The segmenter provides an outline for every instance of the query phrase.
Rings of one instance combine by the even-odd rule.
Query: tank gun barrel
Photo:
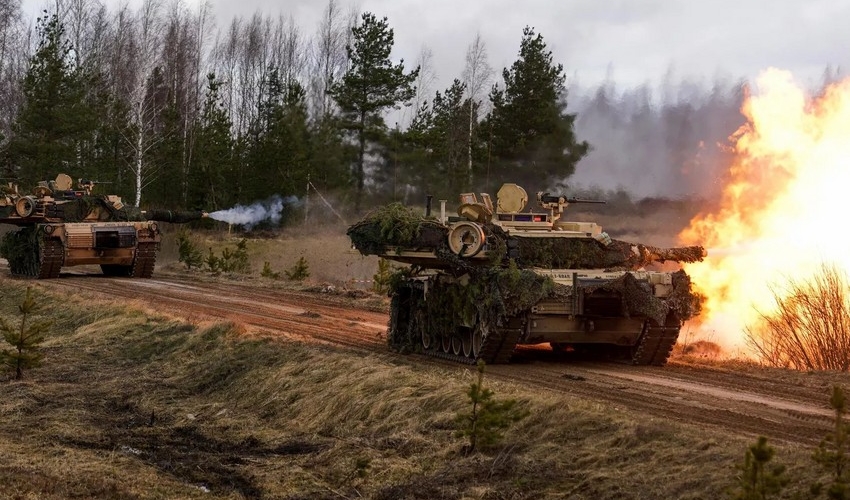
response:
[[[607,201],[599,200],[593,200],[573,197],[569,197],[562,195],[552,195],[548,193],[539,193],[538,198],[540,203],[550,203],[554,204],[563,203],[573,204],[577,203],[588,204],[605,204]]]
[[[170,210],[154,209],[141,212],[145,219],[145,220],[152,221],[175,223],[179,224],[186,223],[208,217],[208,213],[201,211],[184,211]]]

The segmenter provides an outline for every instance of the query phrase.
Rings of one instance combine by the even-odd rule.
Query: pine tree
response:
[[[259,199],[267,198],[274,194],[287,195],[300,194],[305,186],[310,163],[311,139],[306,106],[306,95],[301,85],[296,81],[283,82],[276,68],[269,68],[265,84],[266,88],[266,96],[264,101],[260,103],[259,118],[253,125],[249,133],[250,138],[247,144],[246,156],[251,178],[244,181],[245,193],[244,198]]]
[[[139,199],[144,191],[146,202],[159,207],[176,208],[184,205],[183,188],[186,178],[183,171],[183,161],[186,144],[184,140],[184,125],[179,106],[161,68],[156,67],[148,81],[145,100],[147,104],[141,126],[145,127],[145,133],[134,137],[143,137],[141,151],[143,168],[137,176]],[[133,170],[138,169],[138,163],[132,162]]]
[[[59,170],[78,166],[82,143],[90,139],[95,128],[90,103],[86,102],[87,85],[92,84],[82,70],[75,67],[71,55],[71,46],[65,36],[65,29],[56,14],[47,15],[46,10],[44,16],[37,19],[38,45],[22,84],[24,102],[13,124],[13,133],[8,146],[8,154],[13,170],[23,185],[31,185],[38,181],[53,178]]]
[[[732,497],[736,500],[763,500],[768,498],[772,495],[780,493],[783,487],[788,484],[788,479],[785,475],[785,467],[781,465],[775,465],[768,469],[768,464],[774,458],[775,450],[767,444],[767,438],[761,435],[755,444],[751,445],[746,452],[743,464],[737,465],[742,474],[738,477],[739,488]]]
[[[195,153],[189,173],[189,206],[215,210],[231,204],[236,201],[232,196],[227,181],[232,172],[233,152],[234,146],[231,133],[231,121],[227,112],[222,103],[220,93],[221,81],[217,80],[215,74],[211,73],[207,77],[207,91],[199,121],[195,128]]]
[[[565,78],[561,64],[553,65],[552,51],[548,51],[541,35],[535,33],[533,28],[525,27],[518,58],[510,67],[503,70],[504,88],[494,86],[490,96],[493,109],[482,132],[487,138],[493,162],[493,174],[497,181],[530,181],[543,185],[550,177],[562,179],[572,174],[578,161],[588,153],[589,145],[585,142],[577,142],[573,129],[575,116],[565,112],[566,102]],[[523,179],[516,179],[517,169],[521,169]]]
[[[394,66],[390,60],[390,56],[394,42],[394,34],[385,17],[379,21],[372,13],[363,13],[360,25],[352,28],[353,45],[347,45],[349,68],[340,81],[334,82],[329,91],[341,109],[343,121],[341,126],[355,137],[358,147],[357,160],[353,170],[353,177],[355,185],[355,210],[359,211],[365,184],[365,160],[368,143],[380,140],[385,135],[386,129],[382,114],[386,109],[399,107],[400,103],[407,103],[416,95],[413,83],[418,76],[419,68],[405,74],[403,60]]]
[[[424,100],[406,131],[392,131],[386,143],[385,153],[385,169],[395,172],[394,179],[400,177],[408,184],[414,186],[423,194],[430,194],[438,198],[453,199],[460,193],[472,190],[473,186],[469,184],[469,106],[474,105],[473,113],[477,113],[477,106],[465,96],[467,87],[459,80],[455,79],[450,87],[443,92],[437,91],[431,103]],[[474,146],[471,150],[478,161],[480,153],[480,148]],[[396,183],[385,182],[385,186]]]
[[[457,416],[456,421],[459,425],[458,436],[469,438],[468,452],[493,446],[502,439],[502,432],[512,424],[526,417],[528,412],[517,408],[517,400],[496,401],[491,390],[483,386],[485,364],[483,360],[479,360],[477,367],[478,375],[477,381],[471,385],[467,393],[472,406],[469,413],[462,413]]]
[[[832,477],[832,481],[827,491],[828,498],[835,500],[844,500],[850,498],[850,491],[848,473],[848,468],[850,457],[847,452],[850,445],[850,425],[843,420],[847,410],[847,404],[846,397],[842,388],[834,385],[830,401],[831,406],[835,411],[835,430],[822,441],[814,454],[813,459],[829,471]],[[821,485],[817,485],[812,489],[819,491]]]
[[[23,370],[39,366],[43,356],[39,347],[44,338],[45,333],[52,323],[48,321],[32,321],[32,317],[40,311],[41,305],[37,303],[30,287],[28,286],[24,300],[18,307],[21,316],[20,327],[12,326],[5,318],[0,317],[0,330],[5,340],[11,347],[0,351],[0,358],[4,364],[15,371],[15,380],[23,378]]]

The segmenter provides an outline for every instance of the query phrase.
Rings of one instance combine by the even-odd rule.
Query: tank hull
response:
[[[143,278],[151,278],[155,265],[156,253],[162,237],[155,222],[145,221],[129,222],[59,223],[44,223],[28,226],[19,230],[5,242],[4,254],[8,255],[10,270],[13,275],[28,278],[49,279],[58,277],[62,268],[83,265],[100,265],[105,275]]]
[[[555,350],[572,350],[632,364],[661,366],[665,364],[677,340],[684,315],[689,315],[691,303],[682,311],[672,304],[676,297],[682,298],[689,288],[689,281],[684,273],[676,276],[677,291],[672,289],[668,297],[658,297],[647,284],[670,273],[620,273],[619,277],[594,271],[556,270],[557,274],[571,273],[574,277],[573,285],[555,282],[543,271],[526,276],[524,296],[505,297],[506,287],[486,281],[500,278],[490,275],[464,275],[459,279],[444,273],[412,277],[395,287],[391,295],[391,318],[388,330],[388,340],[391,347],[402,352],[415,352],[469,364],[482,360],[489,364],[509,362],[517,346],[548,344]],[[641,311],[629,305],[629,301],[642,304],[655,302],[658,307]],[[630,281],[637,287],[627,288],[614,283]],[[500,303],[495,314],[487,298]],[[626,298],[639,288],[642,296]]]

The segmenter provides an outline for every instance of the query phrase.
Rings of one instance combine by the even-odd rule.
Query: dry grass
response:
[[[243,236],[248,240],[247,248],[253,276],[259,277],[264,262],[268,261],[272,270],[284,275],[283,271],[291,269],[301,256],[308,262],[310,276],[307,283],[318,284],[324,283],[355,289],[367,289],[371,287],[371,280],[377,269],[378,261],[377,257],[364,257],[353,249],[343,227],[313,228],[296,227],[277,235],[260,236],[233,232],[229,234],[226,230],[213,232],[195,232],[194,237],[206,255],[211,247],[216,255],[226,247],[233,249]],[[184,268],[178,261],[175,231],[169,231],[164,235],[162,250],[158,256],[158,269],[164,270]]]
[[[850,286],[847,275],[835,265],[823,264],[817,273],[805,279],[789,279],[785,287],[774,289],[775,311],[761,313],[760,321],[746,330],[746,341],[762,362],[770,366],[791,368],[799,370],[831,370],[843,372],[850,370]]]
[[[454,436],[453,418],[467,404],[464,392],[474,375],[470,368],[426,368],[394,355],[352,356],[343,350],[309,346],[242,334],[231,324],[218,324],[202,328],[145,313],[128,306],[92,306],[89,299],[49,298],[49,314],[56,324],[45,346],[45,367],[26,373],[23,383],[0,379],[0,482],[4,497],[31,498],[464,498],[490,499],[503,498],[718,498],[732,482],[746,443],[717,431],[692,428],[547,391],[529,393],[510,383],[488,382],[498,397],[518,398],[532,414],[509,432],[504,445],[485,454],[464,456],[464,441]],[[4,279],[0,288],[0,314],[10,315],[24,285]],[[779,455],[798,475],[810,465],[809,450],[781,449]]]

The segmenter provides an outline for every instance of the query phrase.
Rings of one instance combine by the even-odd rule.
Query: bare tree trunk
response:
[[[161,42],[162,27],[159,13],[161,4],[159,0],[145,0],[138,13],[136,23],[135,52],[132,56],[133,69],[130,85],[130,97],[134,112],[132,116],[135,138],[130,143],[134,148],[135,162],[131,168],[135,178],[135,206],[140,206],[143,187],[149,176],[149,168],[145,161],[145,148],[150,146],[145,144],[145,137],[148,117],[156,114],[154,109],[148,109],[148,104],[156,105],[146,99],[146,83],[156,64],[155,52]]]
[[[475,110],[479,102],[479,97],[481,93],[491,81],[493,75],[493,71],[487,60],[486,47],[479,32],[466,52],[466,63],[463,75],[468,94],[469,104],[469,122],[467,142],[467,165],[466,180],[470,189],[473,184],[473,166],[472,147],[474,127],[476,121]]]
[[[333,100],[327,93],[330,83],[340,78],[346,69],[346,58],[345,41],[349,28],[335,0],[329,0],[323,14],[312,50],[312,64],[310,82],[312,110],[314,119],[323,120],[333,112]]]
[[[366,144],[366,137],[365,133],[366,121],[366,112],[361,112],[359,121],[360,125],[359,136],[359,147],[356,177],[355,212],[359,214],[361,205],[363,191],[365,186],[365,172],[364,167]]]
[[[421,48],[416,64],[420,69],[416,85],[416,94],[414,98],[413,106],[411,107],[412,113],[409,119],[403,119],[409,127],[418,112],[422,103],[433,90],[433,85],[437,78],[436,74],[433,67],[433,53],[429,48],[424,45]]]

